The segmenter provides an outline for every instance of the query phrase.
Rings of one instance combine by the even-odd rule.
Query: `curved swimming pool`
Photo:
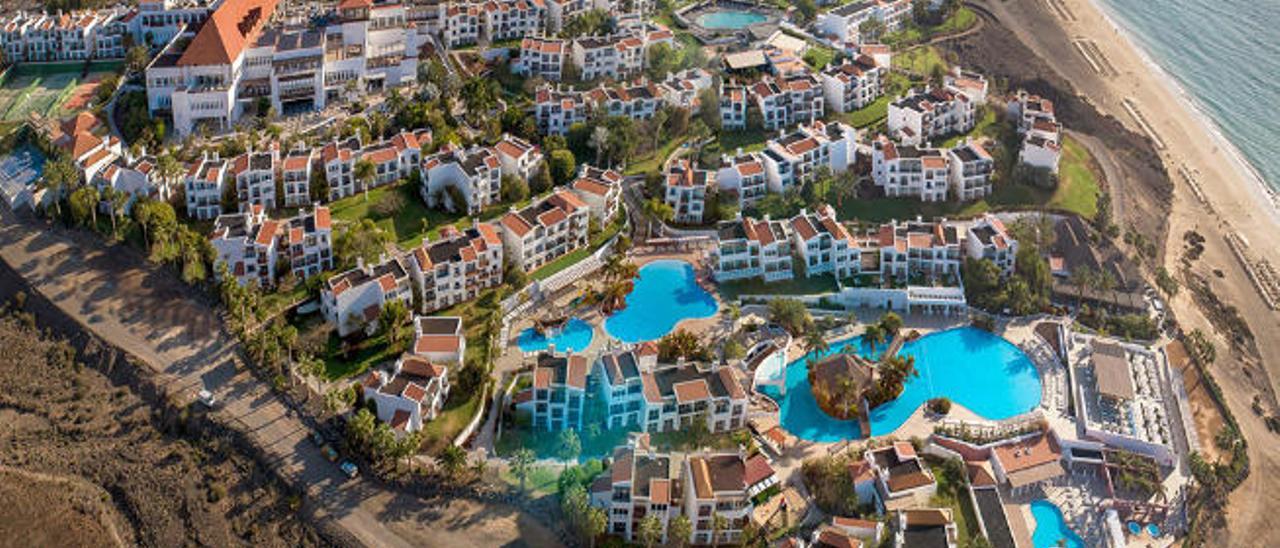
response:
[[[593,329],[589,323],[577,318],[570,318],[562,330],[548,338],[531,327],[521,331],[517,338],[517,344],[523,352],[533,352],[548,349],[553,343],[557,352],[571,351],[576,353],[586,350],[589,346],[593,338]]]
[[[717,312],[718,306],[713,296],[698,284],[692,265],[686,261],[676,260],[661,260],[648,263],[639,269],[639,278],[626,298],[626,307],[605,320],[605,330],[613,337],[625,343],[631,343],[655,340],[671,332],[677,323],[685,319],[710,317]]]
[[[1001,337],[973,327],[964,327],[931,334],[905,344],[899,354],[914,357],[919,375],[908,380],[901,395],[896,399],[873,409],[870,416],[871,434],[876,436],[890,434],[904,423],[919,406],[934,397],[945,396],[984,418],[996,420],[1012,417],[1034,409],[1041,401],[1041,382],[1035,366],[1021,350]],[[834,419],[819,408],[808,383],[806,361],[810,356],[806,355],[788,364],[786,374],[786,396],[780,396],[776,387],[766,386],[761,389],[780,404],[780,421],[783,428],[802,439],[820,442],[835,442],[859,437],[857,422]],[[829,352],[851,351],[868,358],[877,358],[885,349],[863,345],[859,336],[831,345]]]
[[[1032,539],[1034,548],[1051,548],[1062,546],[1069,548],[1084,548],[1085,544],[1082,538],[1069,528],[1060,509],[1054,504],[1046,500],[1036,500],[1031,503],[1031,510],[1035,523]]]
[[[698,16],[696,20],[698,25],[710,30],[737,30],[766,21],[766,16],[755,12],[738,10],[716,10]]]

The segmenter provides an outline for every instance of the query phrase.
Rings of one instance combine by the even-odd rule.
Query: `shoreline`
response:
[[[1265,196],[1273,213],[1273,219],[1280,225],[1280,193],[1271,187],[1256,166],[1252,164],[1236,144],[1229,139],[1221,124],[1203,106],[1198,98],[1188,90],[1178,78],[1155,59],[1155,54],[1147,49],[1137,37],[1137,33],[1121,24],[1122,18],[1113,12],[1106,4],[1106,0],[1084,0],[1105,20],[1115,33],[1123,39],[1136,56],[1140,58],[1151,74],[1164,82],[1166,90],[1180,102],[1190,116],[1198,122],[1217,147],[1227,153],[1238,175]]]

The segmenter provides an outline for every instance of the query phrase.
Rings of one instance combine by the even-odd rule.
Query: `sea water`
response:
[[[1096,0],[1115,22],[1126,30],[1155,63],[1174,77],[1272,189],[1280,191],[1280,154],[1275,154],[1275,144],[1280,135],[1280,24],[1280,0],[1221,0],[1213,2],[1186,0]],[[1206,138],[1206,146],[1215,146]]]

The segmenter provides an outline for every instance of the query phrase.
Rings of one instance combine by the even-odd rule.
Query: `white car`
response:
[[[206,390],[201,390],[198,394],[199,401],[207,407],[212,409],[216,403],[216,398],[210,391]]]

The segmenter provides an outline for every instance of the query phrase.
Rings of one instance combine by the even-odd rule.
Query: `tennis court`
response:
[[[82,79],[84,66],[81,62],[56,65],[22,65],[11,69],[0,84],[0,121],[23,121],[32,111],[45,116],[60,117],[68,113],[64,107],[84,108],[101,78],[116,68],[118,64],[103,66],[94,65],[94,70]]]

